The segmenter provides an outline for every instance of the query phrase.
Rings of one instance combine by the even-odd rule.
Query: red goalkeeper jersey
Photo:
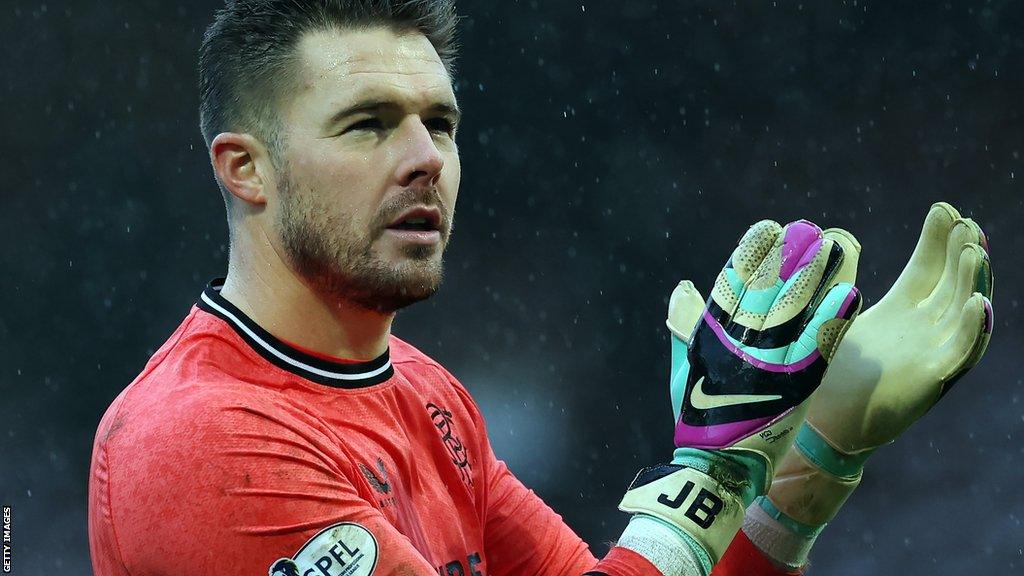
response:
[[[96,575],[239,574],[323,575],[402,574],[581,574],[596,564],[586,545],[493,456],[480,414],[466,390],[435,361],[393,336],[387,353],[369,362],[353,363],[309,353],[273,337],[221,296],[215,283],[137,378],[112,404],[101,421],[94,446],[90,490],[90,542]]]
[[[386,353],[372,361],[356,363],[323,356],[276,339],[219,294],[220,282],[213,282],[167,342],[153,356],[141,374],[113,402],[100,422],[94,444],[89,487],[89,528],[92,559],[96,576],[194,574],[298,576],[362,576],[371,574],[468,576],[577,575],[588,572],[636,576],[658,574],[651,564],[631,552],[617,548],[599,565],[586,546],[534,493],[523,486],[491,451],[482,417],[466,390],[442,366],[394,336]]]

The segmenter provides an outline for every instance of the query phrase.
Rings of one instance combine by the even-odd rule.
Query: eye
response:
[[[367,130],[378,130],[383,128],[382,122],[377,118],[366,118],[355,123],[346,128],[343,133],[354,131]]]
[[[455,129],[455,125],[450,119],[443,117],[439,117],[437,118],[429,119],[424,123],[431,132],[441,132],[450,135],[454,135]]]

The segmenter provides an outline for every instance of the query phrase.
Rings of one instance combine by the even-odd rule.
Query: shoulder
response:
[[[470,414],[475,421],[481,419],[479,409],[470,393],[457,378],[440,363],[410,344],[393,335],[390,338],[390,353],[396,372],[401,374],[414,386],[421,388],[426,394],[437,393],[442,397],[457,400]]]
[[[111,404],[100,422],[96,438],[97,446],[133,453],[146,449],[165,450],[186,446],[200,436],[204,442],[210,442],[240,428],[289,426],[308,417],[278,390],[259,381],[259,359],[247,349],[240,346],[218,318],[194,308],[182,324],[149,361],[143,371]]]
[[[468,397],[468,393],[459,380],[440,363],[415,347],[391,334],[389,344],[391,360],[397,371],[407,376],[421,379],[425,377],[434,380],[437,385],[453,388],[459,393]]]
[[[430,357],[411,344],[392,334],[389,337],[389,350],[392,363],[397,365],[401,364],[426,365],[443,370],[440,363]]]

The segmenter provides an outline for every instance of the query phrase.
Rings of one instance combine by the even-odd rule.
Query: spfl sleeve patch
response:
[[[269,576],[372,576],[377,563],[378,553],[378,544],[372,534],[365,528],[358,524],[345,522],[332,525],[315,534],[292,558],[282,558],[273,563],[269,570]]]

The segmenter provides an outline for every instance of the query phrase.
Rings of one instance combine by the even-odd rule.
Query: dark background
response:
[[[899,274],[931,202],[946,199],[980,221],[991,238],[996,284],[996,330],[987,357],[928,417],[871,459],[863,485],[815,548],[813,574],[975,574],[1024,572],[1023,386],[1019,366],[1023,332],[1018,306],[1024,240],[1022,82],[1024,9],[1012,1],[924,2],[585,2],[465,0],[457,91],[466,116],[460,136],[464,175],[446,283],[438,297],[400,313],[394,332],[437,358],[465,383],[483,408],[497,452],[601,554],[626,523],[614,506],[637,468],[670,457],[671,413],[667,398],[668,338],[663,323],[667,298],[678,278],[691,277],[705,292],[740,234],[754,220],[807,218],[853,231],[864,243],[860,283],[871,304]],[[217,2],[4,2],[0,8],[3,210],[0,334],[0,500],[14,507],[14,565],[16,574],[89,574],[85,490],[93,433],[102,412],[182,319],[208,279],[226,271],[226,232],[223,210],[199,131],[195,66],[200,38]]]

